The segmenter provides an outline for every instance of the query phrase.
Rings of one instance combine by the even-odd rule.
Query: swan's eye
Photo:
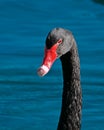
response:
[[[58,40],[54,39],[56,38],[48,39],[47,37],[46,42],[46,48],[49,49],[53,46],[53,45],[58,44],[58,45],[62,43],[62,39],[61,38]]]

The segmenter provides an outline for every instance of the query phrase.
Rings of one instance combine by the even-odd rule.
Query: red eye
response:
[[[63,43],[62,42],[62,39],[60,39],[56,42],[59,44]]]

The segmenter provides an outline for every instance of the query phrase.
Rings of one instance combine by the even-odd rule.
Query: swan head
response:
[[[48,33],[48,35],[46,39],[45,53],[42,65],[41,66],[38,70],[37,72],[39,76],[45,76],[43,75],[47,74],[55,60],[65,54],[69,51],[70,51],[71,48],[73,43],[72,40],[73,40],[71,32],[69,32],[69,31],[62,28],[56,28],[54,29]]]

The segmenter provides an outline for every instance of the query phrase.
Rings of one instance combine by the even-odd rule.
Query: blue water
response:
[[[82,130],[104,130],[104,5],[101,1],[95,2],[98,0],[62,0],[58,1],[54,0],[50,1],[46,0],[0,0],[0,130],[56,130],[60,113],[61,106],[62,84],[62,72],[60,62],[58,59],[54,64],[51,70],[45,77],[41,78],[37,76],[36,72],[41,63],[43,58],[44,46],[45,39],[47,34],[52,28],[57,27],[63,27],[68,29],[72,31],[76,39],[78,45],[80,58],[81,62],[81,81],[83,93],[83,99],[82,122]]]

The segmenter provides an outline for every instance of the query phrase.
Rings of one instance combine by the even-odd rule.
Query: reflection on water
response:
[[[68,29],[72,31],[76,39],[78,45],[81,63],[81,78],[83,94],[82,130],[103,130],[104,128],[104,87],[104,48],[104,6],[95,3],[89,0],[84,0],[82,1],[78,0],[72,1],[62,0],[59,2],[54,0],[50,2],[51,1],[46,0],[44,1],[40,0],[36,1],[20,0],[16,1],[10,0],[1,0],[0,3],[0,69],[0,130],[52,130],[56,130],[60,112],[61,105],[62,85],[62,72],[60,63],[59,59],[55,62],[50,72],[43,78],[38,77],[36,73],[37,68],[39,67],[43,57],[44,50],[44,44],[45,38],[49,30],[55,27],[63,27]]]
[[[104,0],[93,0],[94,2],[99,3],[103,5],[104,5]]]

